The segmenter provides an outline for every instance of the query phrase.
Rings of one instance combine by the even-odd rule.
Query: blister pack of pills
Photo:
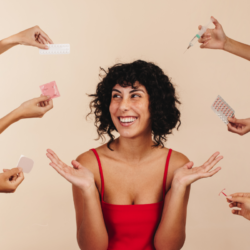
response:
[[[228,124],[228,117],[233,117],[235,113],[235,112],[225,101],[222,97],[218,95],[218,96],[215,100],[211,108],[219,117],[225,124]]]
[[[44,96],[50,96],[51,99],[58,97],[60,97],[60,94],[55,81],[48,83],[40,86],[41,91]]]
[[[39,54],[42,55],[60,54],[69,54],[70,52],[70,44],[48,44],[46,45],[50,48],[46,50],[47,49],[39,49]]]

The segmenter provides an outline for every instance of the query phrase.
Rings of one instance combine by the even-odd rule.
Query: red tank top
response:
[[[101,179],[101,205],[104,219],[108,234],[109,240],[108,250],[155,250],[154,245],[154,235],[155,233],[161,218],[164,203],[166,182],[169,162],[172,150],[169,150],[166,162],[163,180],[163,200],[159,202],[155,203],[148,204],[126,205],[118,205],[107,203],[103,200],[104,194],[104,179],[100,159],[95,149],[91,149],[94,153],[97,159],[99,167]]]

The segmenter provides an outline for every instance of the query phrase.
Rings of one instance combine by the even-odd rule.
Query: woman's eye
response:
[[[137,97],[141,97],[141,96],[137,94],[133,94],[132,97],[132,98]]]
[[[115,94],[111,97],[113,98],[117,98],[121,96],[117,94],[116,94]]]

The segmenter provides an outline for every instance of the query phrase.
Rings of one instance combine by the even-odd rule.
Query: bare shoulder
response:
[[[77,161],[82,165],[87,168],[95,175],[95,180],[99,175],[99,171],[98,162],[96,157],[93,151],[92,150],[88,150],[90,151],[87,151],[78,156],[76,160]],[[99,158],[102,153],[102,152],[105,147],[105,145],[103,145],[97,148],[96,148]]]
[[[170,162],[174,169],[177,169],[181,167],[190,161],[185,155],[177,151],[175,151],[173,150],[171,155]]]
[[[88,150],[90,151],[87,151],[83,153],[76,158],[76,161],[80,163],[83,166],[87,168],[94,174],[98,169],[98,163],[95,155],[93,151],[92,150]]]

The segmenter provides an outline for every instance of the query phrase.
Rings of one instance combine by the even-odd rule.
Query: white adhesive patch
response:
[[[17,167],[21,167],[22,168],[24,173],[28,173],[32,170],[34,163],[34,161],[33,160],[22,155],[21,156],[17,165]]]
[[[225,101],[222,97],[218,95],[213,104],[211,107],[212,109],[219,117],[225,124],[228,124],[228,117],[233,117],[235,113],[235,112]]]
[[[70,54],[70,44],[48,44],[46,45],[50,48],[46,50],[47,49],[39,49],[39,53],[40,55],[44,55],[61,54]]]

